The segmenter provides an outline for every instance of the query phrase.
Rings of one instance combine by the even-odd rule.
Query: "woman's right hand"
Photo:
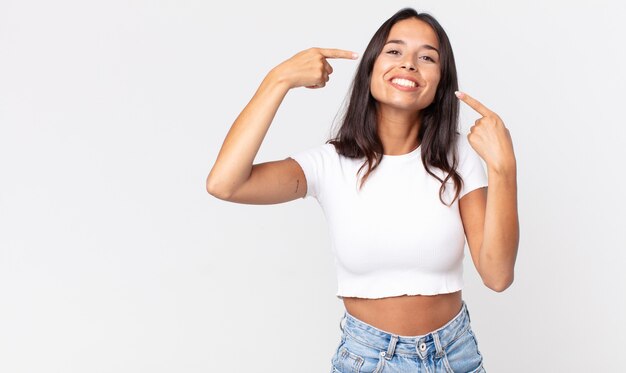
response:
[[[314,48],[309,48],[298,53],[289,59],[276,66],[272,71],[280,81],[285,82],[290,89],[303,86],[307,88],[321,88],[325,86],[329,79],[329,75],[334,71],[326,59],[333,58],[354,59],[358,58],[358,54],[350,51],[338,49]]]

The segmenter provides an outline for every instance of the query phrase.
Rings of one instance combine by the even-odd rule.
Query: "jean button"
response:
[[[422,342],[419,347],[421,351],[425,351],[426,349],[426,344],[423,342]]]

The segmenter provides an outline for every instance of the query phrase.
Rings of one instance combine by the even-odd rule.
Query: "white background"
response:
[[[221,201],[205,192],[205,181],[228,130],[269,69],[301,50],[313,46],[348,49],[362,53],[377,27],[404,5],[433,14],[446,29],[454,49],[461,88],[502,116],[512,135],[518,166],[518,195],[521,235],[514,285],[501,294],[484,287],[466,252],[464,297],[488,372],[562,372],[617,371],[623,348],[626,275],[624,177],[624,89],[626,85],[623,10],[619,2],[385,1],[370,5],[357,1],[214,3],[203,1],[46,1],[0,0],[0,372],[327,372],[340,335],[339,322],[344,306],[335,296],[336,283],[325,219],[315,200],[298,200],[278,205],[244,205]],[[287,95],[254,162],[277,160],[326,140],[358,62],[332,59],[335,70],[327,87],[319,90],[295,89]],[[461,126],[465,132],[479,116],[464,106]]]

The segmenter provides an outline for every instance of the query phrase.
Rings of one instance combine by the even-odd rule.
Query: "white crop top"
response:
[[[337,297],[379,298],[404,295],[431,295],[457,291],[463,288],[463,267],[465,235],[457,200],[449,208],[438,199],[441,182],[426,172],[421,161],[421,145],[410,153],[399,155],[384,155],[378,167],[371,173],[359,192],[356,173],[365,159],[353,159],[339,155],[332,144],[327,143],[294,153],[290,157],[299,163],[306,177],[307,191],[303,198],[315,198],[321,206],[328,224],[337,277]],[[459,135],[457,143],[459,162],[457,169],[464,182],[459,198],[473,190],[488,185],[486,173],[480,158],[470,145],[465,135]],[[454,196],[454,182],[449,179],[442,199],[448,204]],[[439,168],[429,168],[444,180],[445,174]],[[368,169],[365,165],[360,176]]]

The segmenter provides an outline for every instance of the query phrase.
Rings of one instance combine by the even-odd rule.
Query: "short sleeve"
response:
[[[463,186],[459,195],[459,199],[468,193],[476,189],[483,187],[488,186],[488,178],[484,168],[482,159],[471,146],[466,135],[460,134],[458,140],[459,144],[459,165],[457,170],[460,174],[463,180]]]
[[[323,144],[299,151],[288,156],[293,159],[299,164],[303,171],[307,182],[307,192],[303,198],[313,197],[319,199],[321,193],[322,193],[325,175],[327,171],[329,159],[329,147],[335,148],[332,144]]]

